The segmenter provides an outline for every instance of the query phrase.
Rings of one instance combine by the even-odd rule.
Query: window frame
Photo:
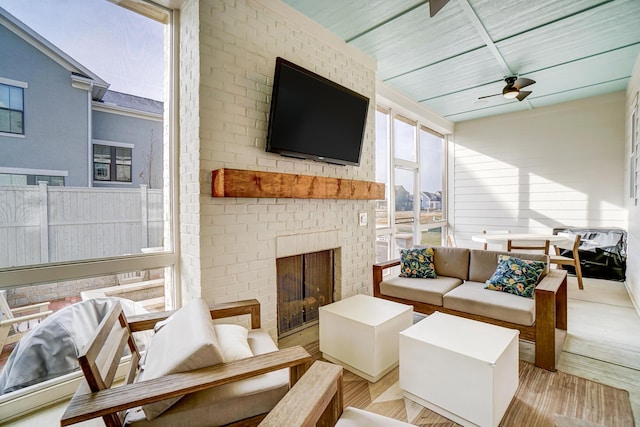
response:
[[[389,159],[386,187],[390,190],[395,188],[395,178],[396,170],[410,170],[414,175],[414,202],[413,206],[414,218],[419,218],[421,206],[419,200],[416,204],[415,195],[419,199],[421,194],[420,183],[420,176],[421,166],[420,161],[421,149],[420,132],[425,131],[442,138],[442,187],[442,220],[432,223],[420,224],[419,220],[413,222],[412,234],[414,242],[419,242],[423,232],[440,228],[441,232],[441,245],[445,244],[448,227],[448,180],[447,182],[449,136],[436,130],[428,119],[401,106],[390,100],[380,97],[375,110],[388,115],[389,127],[387,134]],[[394,126],[395,120],[415,125],[416,162],[395,157],[395,137]],[[382,227],[376,227],[376,241],[387,241],[389,245],[387,256],[393,258],[397,258],[399,248],[396,239],[395,191],[389,191],[386,196],[389,225]]]
[[[629,195],[633,200],[633,205],[638,207],[638,200],[640,192],[640,126],[639,95],[640,92],[636,92],[632,104],[632,110],[630,118],[630,169],[629,174],[630,178],[629,187]]]
[[[4,86],[8,88],[9,92],[9,107],[4,107],[0,106],[0,110],[9,112],[9,129],[7,130],[0,129],[0,133],[4,136],[25,136],[25,91],[28,87],[27,83],[12,80],[4,78],[0,78],[0,90]],[[11,89],[16,89],[20,90],[21,98],[21,109],[11,108]],[[15,132],[11,131],[11,124],[12,122],[11,117],[12,113],[19,113],[21,117],[21,132]]]
[[[171,299],[176,307],[181,307],[182,301],[179,268],[179,217],[177,172],[179,168],[178,150],[179,128],[179,102],[178,98],[179,78],[178,68],[179,58],[179,23],[178,10],[171,9],[149,0],[144,2],[158,10],[159,15],[168,16],[165,23],[165,97],[164,128],[165,144],[164,148],[167,158],[164,169],[166,175],[164,180],[166,195],[165,206],[167,218],[165,224],[171,237],[170,247],[162,251],[65,262],[4,268],[0,268],[0,281],[4,290],[29,285],[117,274],[121,272],[167,268],[171,270],[170,276],[166,276],[173,284]],[[44,406],[71,397],[82,380],[81,370],[4,395],[0,397],[0,423],[22,416]],[[150,19],[157,19],[144,13],[133,10]]]
[[[93,154],[92,159],[93,169],[92,167],[93,181],[101,183],[107,182],[132,183],[133,157],[134,144],[117,143],[94,140],[92,146]],[[96,161],[96,147],[104,147],[109,149],[109,161]],[[97,164],[108,165],[108,173],[107,178],[103,179],[98,176],[96,166]],[[130,150],[128,158],[130,163],[123,163],[118,160],[118,150]],[[119,167],[122,166],[128,167],[129,171],[129,180],[123,180],[119,179]]]

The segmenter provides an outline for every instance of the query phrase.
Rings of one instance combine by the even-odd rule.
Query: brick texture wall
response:
[[[224,302],[256,297],[261,302],[263,327],[276,337],[276,257],[294,241],[301,253],[336,247],[336,298],[341,299],[359,293],[371,294],[371,267],[375,258],[375,214],[373,201],[286,199],[211,198],[211,170],[229,168],[303,174],[374,181],[374,154],[375,62],[337,42],[334,36],[310,22],[278,1],[262,0],[203,0],[188,4],[181,16],[183,26],[198,23],[199,32],[183,30],[181,53],[181,114],[181,232],[183,293],[185,301],[200,294],[207,302]],[[371,98],[360,167],[342,167],[309,161],[289,159],[265,151],[266,135],[275,61],[278,55]],[[367,226],[359,226],[357,215],[367,211],[369,221]],[[193,175],[197,159],[199,171],[197,182]]]

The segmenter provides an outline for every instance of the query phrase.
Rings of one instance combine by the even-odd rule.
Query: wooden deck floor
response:
[[[576,277],[570,276],[568,280],[568,333],[558,367],[560,371],[591,380],[628,391],[636,425],[640,426],[640,339],[640,317],[634,308],[623,282],[584,278],[584,290],[578,290]],[[299,344],[304,345],[318,340],[318,327],[315,326],[280,340],[279,345],[283,347]],[[534,362],[534,348],[532,343],[520,341],[520,358],[530,362]]]

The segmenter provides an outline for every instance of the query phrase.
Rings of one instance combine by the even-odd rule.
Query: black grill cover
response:
[[[579,248],[580,263],[583,277],[587,277],[621,281],[625,281],[626,267],[626,252],[627,234],[625,230],[617,228],[587,228],[559,227],[553,229],[553,234],[564,232],[574,234],[580,234],[582,242]],[[572,252],[567,250],[562,250],[561,255],[573,258]],[[570,273],[575,274],[575,269],[571,266],[564,266]]]

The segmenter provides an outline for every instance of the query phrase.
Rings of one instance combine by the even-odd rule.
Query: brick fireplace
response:
[[[318,25],[313,24],[282,2],[258,1],[215,1],[189,1],[181,13],[181,28],[198,28],[181,34],[181,77],[180,176],[180,209],[181,281],[183,302],[200,296],[210,303],[227,302],[253,298],[260,300],[262,326],[276,339],[278,334],[278,300],[277,259],[332,249],[334,282],[331,299],[339,300],[358,293],[371,293],[371,266],[375,261],[375,204],[370,200],[309,199],[305,196],[260,198],[243,196],[211,197],[212,171],[222,168],[295,174],[344,180],[374,181],[375,177],[375,126],[376,66],[375,61]],[[339,166],[283,157],[265,151],[275,59],[278,55],[371,98],[360,166]],[[234,27],[233,43],[227,43],[229,26]],[[360,213],[368,214],[368,223],[360,225]]]

